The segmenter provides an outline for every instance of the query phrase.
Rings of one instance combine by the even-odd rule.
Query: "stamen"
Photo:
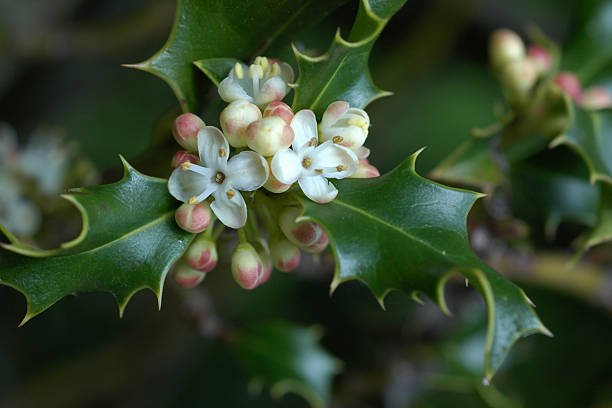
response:
[[[270,72],[270,76],[280,76],[281,72],[281,71],[280,67],[278,63],[272,63]]]
[[[187,203],[190,205],[194,205],[198,203],[198,201],[196,197],[194,196],[190,198],[189,199]]]
[[[235,74],[238,79],[243,79],[244,77],[244,70],[242,64],[241,64],[237,62],[235,65],[234,70]]]
[[[307,169],[312,165],[312,160],[309,158],[304,158],[302,161],[302,166]]]
[[[346,169],[347,168],[343,165],[338,165],[337,167],[336,165],[336,170],[339,172],[345,171]]]
[[[341,136],[337,135],[332,138],[332,142],[335,144],[339,144],[342,143],[343,139],[343,137]]]
[[[314,137],[310,139],[308,143],[308,146],[316,146],[317,144],[317,139]]]
[[[226,177],[225,176],[222,172],[217,172],[215,175],[215,182],[219,184],[222,184],[224,181]]]
[[[352,117],[347,121],[348,125],[355,126],[359,127],[365,130],[367,130],[367,125],[366,120],[361,117]]]
[[[235,191],[230,189],[230,190],[227,191],[226,194],[228,198],[229,199],[231,200],[235,195],[236,194]]]
[[[315,173],[320,175],[323,174],[324,170],[322,169],[315,169]]]
[[[221,157],[222,158],[227,156],[227,152],[224,148],[220,148],[218,151],[219,157]]]
[[[252,79],[253,95],[256,99],[258,95],[260,90],[260,86],[259,83],[261,78],[263,78],[263,71],[261,66],[253,64],[249,68],[249,75]]]
[[[180,166],[181,170],[186,171],[190,169],[192,163],[188,160],[180,164]]]

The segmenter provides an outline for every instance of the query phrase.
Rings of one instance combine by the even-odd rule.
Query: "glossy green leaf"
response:
[[[76,205],[83,217],[83,229],[81,235],[58,251],[38,251],[18,242],[9,234],[5,234],[11,243],[2,245],[4,249],[0,249],[0,283],[14,288],[25,295],[28,308],[23,323],[40,313],[67,295],[90,291],[106,291],[112,293],[117,300],[121,315],[130,299],[139,289],[148,288],[155,293],[160,303],[165,276],[170,267],[185,250],[193,236],[177,228],[173,215],[177,204],[168,193],[166,180],[153,178],[140,174],[124,161],[124,178],[112,184],[74,190],[65,197]]]
[[[460,273],[481,292],[487,305],[489,320],[488,333],[485,348],[484,378],[490,379],[516,340],[531,333],[548,333],[533,310],[524,292],[483,263],[470,248],[466,228],[467,213],[479,195],[469,191],[447,188],[419,176],[414,169],[416,153],[391,172],[379,178],[360,180],[344,180],[338,183],[339,196],[329,204],[321,205],[307,200],[303,201],[305,218],[316,220],[328,231],[336,260],[336,270],[332,285],[333,290],[342,282],[358,279],[364,282],[372,291],[381,304],[389,290],[399,290],[416,297],[422,293],[436,300],[443,310],[447,310],[443,295],[444,284],[454,272]]]
[[[565,144],[572,148],[584,159],[591,173],[591,182],[602,181],[608,183],[612,183],[612,141],[612,110],[610,109],[593,112],[586,111],[576,106],[575,113],[575,119],[573,127],[565,134],[557,138],[553,142],[553,146]]]
[[[200,69],[216,86],[226,77],[238,61],[237,59],[231,58],[212,58],[208,59],[205,59],[194,62],[194,65]]]
[[[271,43],[280,38],[286,41],[285,36],[321,18],[338,6],[343,0],[322,1],[318,0],[252,0],[248,1],[236,0],[178,0],[177,9],[173,29],[165,45],[154,55],[144,62],[131,66],[151,73],[161,78],[171,87],[184,111],[194,111],[198,104],[198,91],[196,85],[196,71],[192,62],[207,58],[232,57],[240,59],[248,59],[252,54],[263,52]]]
[[[594,246],[612,241],[612,185],[601,183],[601,197],[597,214],[597,220],[595,226],[581,238],[581,249],[583,252]]]
[[[279,397],[288,392],[293,392],[302,396],[314,407],[323,407],[329,405],[333,377],[340,371],[340,362],[321,347],[319,343],[321,336],[320,332],[313,328],[306,328],[280,321],[259,322],[246,329],[240,336],[234,346],[241,362],[257,382],[264,382],[271,386],[271,392],[274,397]]]
[[[390,94],[381,90],[372,81],[368,66],[368,61],[371,50],[377,38],[386,24],[395,12],[404,4],[406,0],[390,0],[382,1],[362,0],[356,19],[348,39],[344,39],[338,31],[331,45],[325,54],[316,57],[308,56],[294,47],[294,52],[299,66],[299,74],[295,89],[293,105],[293,110],[310,109],[320,115],[331,102],[338,100],[348,101],[354,107],[362,108],[376,99]]]

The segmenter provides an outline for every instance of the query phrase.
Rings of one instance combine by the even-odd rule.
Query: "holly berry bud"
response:
[[[247,143],[248,147],[264,156],[273,156],[277,151],[288,148],[294,140],[294,133],[291,127],[281,118],[277,116],[269,116],[254,122],[249,125],[247,131]]]
[[[247,129],[250,124],[262,118],[262,114],[259,108],[254,104],[242,99],[230,103],[221,113],[220,118],[221,127],[230,145],[234,147],[243,147],[247,146]]]
[[[288,240],[284,238],[272,239],[270,246],[271,255],[275,268],[283,272],[289,272],[294,270],[300,265],[301,255],[299,248]]]
[[[380,176],[380,172],[375,166],[371,165],[367,159],[361,159],[358,166],[356,172],[350,177],[355,178],[374,178]]]
[[[181,260],[175,264],[173,268],[172,273],[173,278],[178,285],[184,288],[192,288],[196,286],[202,282],[205,278],[206,274],[192,268]]]
[[[554,81],[559,87],[564,92],[569,96],[575,101],[580,101],[582,97],[582,88],[579,79],[573,73],[567,72],[560,72],[556,77]]]
[[[490,38],[489,47],[489,53],[492,66],[496,69],[500,69],[510,62],[523,60],[525,56],[525,46],[522,40],[514,31],[506,29],[500,29],[493,32]]]
[[[172,168],[176,168],[180,166],[183,162],[198,163],[199,161],[199,157],[193,153],[192,153],[188,151],[180,150],[182,151],[177,151],[174,155],[172,159]]]
[[[173,135],[177,142],[184,148],[190,151],[198,151],[197,140],[197,134],[205,125],[204,121],[196,115],[191,113],[184,113],[176,118],[173,127]]]
[[[232,274],[236,282],[243,288],[248,290],[253,289],[259,285],[264,275],[264,266],[262,260],[253,246],[248,243],[241,243],[235,248],[231,261],[231,268]]]
[[[278,117],[284,120],[286,124],[290,124],[293,118],[294,114],[290,106],[280,101],[274,101],[269,103],[265,109],[263,113],[263,117],[274,117],[272,116]]]
[[[185,255],[188,265],[192,268],[204,273],[207,273],[211,271],[216,267],[218,260],[218,256],[215,243],[209,237],[198,237],[194,243],[190,246]]]
[[[211,221],[211,211],[208,203],[204,202],[193,204],[184,203],[175,211],[175,219],[180,228],[191,233],[199,233],[205,231],[208,227]]]
[[[279,217],[279,225],[282,231],[286,235],[287,239],[302,249],[309,252],[320,252],[327,247],[328,241],[327,235],[319,224],[311,221],[305,221],[295,222],[301,213],[300,209],[295,207],[291,207],[281,213]]]

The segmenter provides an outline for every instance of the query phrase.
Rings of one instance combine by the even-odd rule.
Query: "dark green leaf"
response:
[[[583,252],[594,246],[607,242],[612,241],[612,186],[605,183],[601,183],[601,197],[597,214],[597,220],[594,227],[581,238],[581,248]]]
[[[315,57],[305,55],[294,47],[294,52],[298,63],[299,74],[295,90],[293,105],[293,110],[310,109],[320,115],[331,102],[338,100],[348,101],[352,106],[362,108],[374,100],[389,94],[376,87],[372,81],[368,66],[368,59],[374,43],[391,16],[404,4],[406,0],[396,0],[378,1],[362,0],[360,6],[357,17],[347,41],[338,31],[329,49],[325,54]]]
[[[339,372],[340,362],[324,350],[319,344],[321,334],[315,328],[306,328],[279,321],[273,321],[254,324],[243,332],[234,346],[242,363],[255,379],[270,384],[273,397],[279,397],[288,392],[294,392],[302,396],[314,407],[321,407],[328,406],[331,393],[331,387],[333,376]]]
[[[248,1],[236,0],[179,0],[173,29],[166,43],[154,56],[143,62],[132,67],[147,71],[163,79],[171,87],[184,111],[194,111],[197,106],[196,72],[193,65],[194,61],[208,58],[231,57],[246,59],[254,53],[261,52],[272,42],[316,21],[339,5],[344,0],[252,0]]]
[[[26,298],[28,307],[24,322],[40,313],[65,296],[75,293],[100,290],[110,292],[115,296],[122,314],[130,298],[140,289],[149,288],[155,293],[160,303],[164,279],[170,267],[187,247],[193,236],[177,228],[173,215],[177,204],[168,193],[166,180],[144,176],[124,162],[125,175],[121,180],[113,184],[75,190],[66,197],[76,205],[83,217],[83,231],[77,239],[65,245],[63,250],[51,251],[38,251],[18,242],[10,234],[6,234],[11,243],[0,248],[0,284],[8,285],[22,292]]]
[[[533,310],[524,292],[483,263],[470,248],[466,230],[467,213],[479,195],[472,192],[447,188],[416,175],[414,167],[417,153],[394,170],[380,178],[361,180],[344,180],[338,183],[339,196],[329,204],[322,205],[304,200],[305,217],[320,222],[329,233],[336,260],[336,270],[331,289],[346,281],[357,279],[367,284],[381,304],[386,294],[395,289],[414,296],[423,293],[436,300],[441,307],[446,310],[443,292],[444,284],[454,272],[460,273],[482,293],[488,309],[489,323],[485,352],[484,376],[490,379],[516,340],[531,333],[548,333]]]
[[[229,73],[234,66],[238,61],[237,59],[229,58],[212,58],[208,59],[205,59],[194,62],[195,65],[217,86]]]

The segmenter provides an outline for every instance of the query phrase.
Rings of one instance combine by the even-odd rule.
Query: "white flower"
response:
[[[247,209],[246,204],[242,196],[238,191],[252,191],[257,189],[265,183],[269,174],[269,168],[265,159],[257,153],[250,151],[245,151],[233,156],[228,162],[229,146],[227,141],[219,129],[211,126],[206,126],[200,130],[197,136],[199,156],[201,161],[201,165],[185,162],[175,169],[169,179],[168,186],[170,194],[181,201],[193,204],[201,202],[212,195],[215,199],[210,206],[216,216],[226,226],[237,229],[245,226],[247,215]]]
[[[273,101],[279,101],[283,99],[289,90],[288,84],[293,81],[293,71],[290,65],[286,63],[268,59],[265,57],[257,57],[253,65],[247,66],[246,64],[236,63],[235,67],[230,71],[229,76],[222,80],[218,89],[219,94],[224,101],[231,102],[238,100],[245,100],[253,103],[261,107]]]
[[[332,141],[337,144],[347,147],[357,153],[360,159],[364,155],[367,149],[360,153],[364,149],[362,147],[367,137],[370,120],[368,115],[364,110],[356,108],[350,108],[349,103],[342,101],[336,101],[329,105],[324,113],[319,128],[321,142]]]
[[[291,184],[298,181],[300,187],[306,196],[317,203],[326,203],[332,201],[339,191],[326,178],[333,178],[340,179],[351,176],[357,168],[358,164],[357,157],[351,150],[328,141],[318,146],[317,127],[316,118],[313,112],[309,110],[303,110],[296,113],[291,123],[295,136],[292,146],[293,150],[289,149],[280,150],[275,155],[271,163],[272,174],[282,183]]]

